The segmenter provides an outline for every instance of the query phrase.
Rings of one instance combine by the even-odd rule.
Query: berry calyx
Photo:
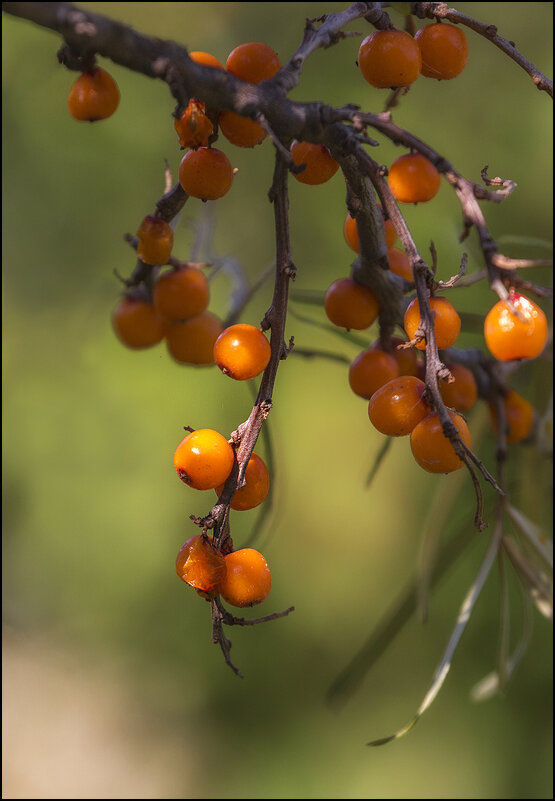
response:
[[[171,321],[184,320],[194,317],[202,313],[208,305],[210,293],[208,282],[204,274],[197,268],[189,266],[183,266],[164,273],[157,278],[153,290],[153,303],[155,308],[161,316]]]
[[[421,467],[430,473],[449,473],[461,468],[463,463],[456,453],[450,440],[445,436],[438,414],[431,414],[417,424],[411,434],[411,447],[414,458]],[[471,434],[463,417],[453,412],[448,413],[463,443],[470,449],[472,448]]]
[[[247,117],[244,117],[231,111],[225,110],[220,112],[218,119],[219,129],[229,142],[239,147],[246,147],[251,148],[263,142],[266,137],[266,133],[259,123]]]
[[[212,537],[205,537],[201,535],[195,535],[186,541],[179,551],[176,561],[176,571],[179,578],[202,593],[217,594],[220,584],[226,573],[226,565],[224,556],[212,546],[211,541]]]
[[[430,409],[423,397],[426,388],[424,382],[413,376],[401,376],[390,381],[377,390],[370,398],[368,412],[370,420],[376,429],[387,436],[407,436],[421,420],[430,413]]]
[[[508,443],[517,443],[523,441],[531,434],[535,420],[535,411],[533,406],[524,398],[513,390],[509,390],[505,397],[502,398],[506,421],[506,439]],[[489,407],[493,431],[497,434],[499,427],[498,415],[496,405],[490,401]]]
[[[420,48],[422,56],[421,74],[426,77],[446,80],[454,78],[462,72],[468,60],[468,41],[462,29],[453,25],[442,23],[434,23],[420,28],[415,35],[415,40]]]
[[[116,83],[109,73],[99,67],[93,67],[80,75],[71,88],[68,98],[68,106],[70,113],[76,120],[93,122],[110,117],[116,111],[120,98],[119,90]]]
[[[150,347],[158,343],[164,338],[166,331],[166,324],[162,317],[157,313],[153,305],[145,300],[124,296],[119,303],[113,313],[112,321],[115,332],[122,343],[132,349],[141,349]]]
[[[229,55],[226,62],[226,70],[242,80],[255,84],[273,77],[279,70],[281,66],[278,56],[273,49],[264,43],[256,42],[251,42],[237,46]]]
[[[233,496],[231,503],[231,508],[237,511],[244,511],[252,509],[259,505],[264,501],[268,494],[270,486],[270,478],[268,469],[265,463],[257,454],[253,453],[250,458],[245,471],[245,485],[236,491]],[[220,495],[224,487],[223,484],[216,488],[216,494]]]
[[[147,215],[142,222],[137,232],[138,241],[137,252],[138,257],[146,264],[153,265],[162,265],[167,263],[170,257],[173,246],[174,236],[173,231],[169,224],[159,217],[152,215]]]
[[[222,331],[222,324],[220,319],[210,311],[205,311],[200,314],[183,321],[169,324],[166,331],[166,340],[169,353],[178,363],[196,365],[210,365],[214,364],[213,350],[215,342]]]
[[[271,347],[265,335],[260,329],[248,324],[236,324],[224,330],[214,344],[214,360],[223,373],[236,380],[245,380],[256,377],[266,368],[271,356]]]
[[[403,155],[393,163],[389,170],[388,181],[391,192],[399,202],[408,203],[426,202],[432,199],[440,189],[441,181],[441,176],[433,164],[420,153]]]
[[[453,381],[449,383],[446,381],[440,381],[439,386],[441,395],[446,406],[453,408],[461,412],[469,411],[476,404],[478,397],[478,391],[476,381],[472,371],[460,364],[448,365]]]
[[[233,168],[227,156],[221,151],[215,148],[199,147],[198,149],[188,151],[182,159],[179,169],[179,178],[182,188],[188,195],[205,200],[213,200],[224,196],[230,190],[233,180]]]
[[[440,350],[446,349],[452,346],[457,339],[460,332],[461,324],[460,318],[450,301],[442,297],[433,297],[429,299],[430,308],[434,315],[434,329],[437,347]],[[404,327],[409,339],[413,340],[420,325],[420,309],[418,299],[414,298],[406,309],[404,320]],[[420,350],[426,350],[425,338],[414,346]]]
[[[292,173],[299,182],[310,185],[318,185],[327,181],[337,172],[339,165],[331,155],[324,145],[314,144],[298,141],[294,141],[291,146],[291,155],[294,162],[298,167],[302,164],[306,165],[304,170],[299,173]]]
[[[349,369],[349,384],[354,393],[367,400],[382,386],[400,375],[398,363],[394,356],[378,349],[369,349],[360,353],[352,362]]]
[[[213,489],[226,481],[233,467],[235,457],[233,449],[222,435],[211,429],[198,429],[186,436],[179,444],[174,454],[174,466],[180,479],[194,489],[203,490]]]
[[[254,549],[246,548],[231,553],[225,556],[226,568],[226,574],[220,585],[220,592],[222,596],[229,604],[239,607],[252,606],[262,602],[268,595],[271,589],[271,575],[269,567],[264,557]]]
[[[187,107],[182,113],[180,119],[174,121],[174,125],[181,148],[195,148],[201,146],[206,147],[214,130],[213,125],[206,113],[206,106],[202,102],[192,98],[189,102]]]
[[[360,46],[358,57],[358,64],[363,76],[368,83],[377,88],[394,88],[407,86],[414,82],[420,75],[422,60],[420,49],[412,37],[406,32],[394,30],[377,31],[366,37]]]
[[[379,310],[377,299],[371,290],[349,278],[342,278],[334,282],[327,290],[324,304],[326,313],[331,322],[340,327],[348,329],[361,330],[369,327],[378,316]]]
[[[548,338],[547,320],[546,315],[540,307],[528,298],[513,291],[508,298],[519,314],[513,313],[508,302],[501,300],[495,304],[486,317],[484,323],[484,333],[487,346],[494,357],[501,361],[508,361],[525,358],[534,358],[540,355],[544,348]]]

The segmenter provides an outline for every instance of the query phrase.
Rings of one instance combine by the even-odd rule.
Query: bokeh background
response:
[[[235,545],[256,542],[272,566],[273,592],[256,615],[296,605],[287,619],[248,629],[232,629],[233,656],[246,678],[235,677],[210,641],[210,608],[175,577],[174,560],[181,543],[195,532],[189,514],[206,514],[214,499],[178,482],[170,460],[186,424],[230,433],[249,414],[251,388],[226,379],[217,369],[191,369],[173,363],[162,345],[148,351],[130,352],[115,339],[109,319],[121,290],[113,270],[129,276],[135,260],[122,235],[135,230],[163,191],[165,158],[176,175],[180,156],[171,116],[174,104],[165,86],[101,60],[119,83],[122,103],[112,119],[93,125],[76,123],[67,112],[66,97],[75,76],[57,64],[58,36],[24,21],[4,16],[3,35],[4,723],[4,798],[552,798],[551,626],[535,612],[531,645],[506,695],[476,705],[468,697],[473,686],[495,667],[499,626],[499,577],[493,570],[436,703],[407,737],[382,749],[366,749],[365,742],[391,733],[411,717],[423,697],[491,534],[473,532],[473,493],[466,475],[431,476],[415,466],[406,440],[395,441],[369,491],[363,483],[383,440],[368,424],[365,403],[349,391],[345,363],[291,356],[280,368],[268,431],[273,453],[273,500],[261,530],[258,511],[232,514]],[[395,112],[395,120],[443,152],[464,175],[479,181],[481,167],[518,183],[518,189],[506,203],[484,207],[491,230],[509,256],[551,257],[551,102],[511,60],[470,31],[470,62],[461,77],[446,83],[419,79]],[[341,3],[85,3],[81,5],[130,24],[138,29],[224,58],[239,43],[260,39],[271,45],[285,62],[301,40],[304,20],[346,7]],[[213,222],[212,253],[236,258],[252,283],[273,260],[273,213],[266,197],[272,174],[272,144],[245,151],[220,143],[239,170],[230,194],[215,204],[187,203],[176,230],[175,254],[187,259],[198,227]],[[413,617],[343,704],[326,704],[327,689],[415,576],[426,529],[438,530],[442,544],[466,530],[469,545],[433,593],[427,625]],[[348,270],[353,255],[344,242],[345,190],[339,173],[328,184],[313,188],[291,181],[291,226],[298,290],[323,290]],[[365,84],[355,65],[360,35],[311,56],[292,98],[382,110],[386,94]],[[461,11],[494,24],[546,73],[552,74],[552,3],[461,3]],[[461,215],[454,194],[445,183],[433,203],[405,210],[422,253],[434,239],[443,280],[456,272],[463,249],[469,253],[469,273],[481,268],[475,237],[460,245]],[[547,459],[531,445],[511,448],[508,478],[515,502],[547,533],[550,519],[551,479]],[[326,349],[352,359],[361,348],[291,315],[287,330],[300,347]],[[519,370],[513,384],[545,414],[550,391],[551,364],[548,356]],[[457,309],[485,314],[495,299],[484,282],[453,294]],[[469,414],[478,452],[492,467],[494,444],[482,406]],[[213,280],[211,310],[226,314],[231,280],[224,271]],[[243,320],[257,324],[271,300],[271,284],[265,283],[244,312]],[[509,569],[514,644],[522,623],[522,598]],[[388,165],[401,152],[382,139],[373,155]],[[292,302],[292,311],[324,324],[323,309]],[[482,333],[469,325],[461,335],[461,346],[483,347]],[[530,271],[531,279],[549,284],[550,270]],[[349,28],[366,36],[371,29],[361,20]],[[268,454],[268,437],[256,449]]]

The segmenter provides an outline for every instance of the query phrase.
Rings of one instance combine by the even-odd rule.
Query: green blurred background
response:
[[[233,656],[246,678],[236,679],[210,641],[210,608],[175,577],[173,561],[180,546],[195,530],[188,516],[207,513],[214,499],[179,484],[170,459],[186,425],[215,428],[228,435],[248,414],[253,399],[247,386],[226,379],[215,369],[192,369],[172,363],[163,345],[145,352],[128,351],[114,338],[109,319],[121,289],[113,270],[129,276],[135,260],[122,235],[135,230],[163,191],[165,157],[176,175],[180,157],[171,117],[174,104],[165,86],[102,60],[119,84],[122,103],[113,118],[95,125],[76,123],[67,112],[66,97],[75,76],[56,63],[60,38],[25,21],[3,17],[4,606],[4,798],[551,798],[551,626],[536,613],[532,642],[506,697],[474,705],[468,692],[495,665],[499,617],[499,581],[496,569],[485,588],[438,700],[409,737],[382,749],[366,749],[366,741],[389,734],[409,719],[421,701],[491,535],[473,533],[473,494],[467,476],[432,477],[413,464],[407,440],[395,441],[370,491],[363,482],[383,439],[368,424],[365,402],[350,393],[345,363],[291,357],[280,367],[269,428],[274,450],[273,505],[258,541],[272,568],[273,594],[251,617],[295,605],[294,615],[261,627],[232,630]],[[402,101],[394,119],[445,154],[463,174],[478,181],[482,166],[519,184],[505,204],[484,206],[491,231],[509,256],[551,257],[551,102],[519,67],[479,36],[469,32],[470,60],[460,79],[442,83],[420,79]],[[222,61],[239,42],[265,40],[285,62],[300,42],[305,18],[345,8],[341,3],[86,3],[82,6],[131,24],[139,30],[211,52]],[[272,145],[243,151],[223,141],[221,145],[239,171],[230,194],[216,204],[187,203],[176,231],[175,255],[187,259],[195,230],[211,211],[215,226],[213,253],[237,257],[252,282],[273,259],[273,211],[266,198],[272,175]],[[428,624],[412,619],[346,703],[333,709],[325,704],[325,692],[417,570],[428,508],[441,509],[441,499],[456,481],[462,487],[441,529],[442,542],[466,529],[470,545],[433,595]],[[292,247],[299,271],[295,289],[325,290],[335,278],[348,274],[352,255],[342,238],[346,193],[339,174],[319,188],[290,182]],[[364,83],[355,65],[360,36],[310,56],[293,98],[382,110],[386,95]],[[442,279],[456,272],[463,249],[469,252],[469,273],[481,267],[475,237],[460,246],[461,213],[446,183],[433,203],[405,210],[423,255],[434,240]],[[462,3],[460,10],[499,27],[545,73],[551,75],[552,3]],[[512,448],[508,479],[517,504],[546,531],[550,522],[551,475],[545,459],[530,445]],[[290,316],[287,331],[301,348],[325,348],[353,359],[360,348]],[[549,398],[550,364],[544,359],[521,369],[513,384],[544,413]],[[485,314],[496,299],[484,283],[454,294],[457,309]],[[469,415],[478,452],[493,467],[493,447],[482,407]],[[233,513],[232,532],[239,548],[255,533],[258,512]],[[271,299],[267,282],[245,310],[244,321],[258,324]],[[213,281],[211,310],[224,315],[231,286],[222,274]],[[520,592],[509,570],[515,642],[522,617]],[[384,140],[371,154],[387,164],[402,153]],[[321,308],[293,303],[292,309],[324,323]],[[483,346],[479,330],[462,334],[461,346]],[[547,269],[529,273],[541,284],[551,280]],[[371,28],[361,20],[349,28],[366,36]]]

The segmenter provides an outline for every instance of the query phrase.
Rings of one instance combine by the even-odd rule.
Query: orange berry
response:
[[[217,594],[220,584],[226,573],[226,565],[224,556],[212,546],[211,541],[212,537],[206,538],[201,535],[195,535],[186,541],[181,548],[176,559],[176,571],[179,578],[202,593]]]
[[[435,473],[449,473],[461,468],[464,464],[457,455],[450,440],[446,437],[437,414],[431,414],[416,425],[411,434],[411,447],[413,455],[419,465],[428,472]],[[471,434],[463,417],[453,412],[448,413],[457,430],[462,441],[468,448],[472,448]]]
[[[245,471],[245,485],[236,491],[231,502],[231,508],[238,511],[242,511],[249,510],[258,506],[264,501],[268,494],[270,486],[270,480],[268,468],[262,459],[257,454],[252,453]],[[215,489],[219,497],[224,487],[224,483]]]
[[[449,365],[449,369],[454,380],[450,384],[446,381],[440,381],[439,386],[441,395],[446,406],[453,408],[461,412],[469,411],[476,404],[478,396],[478,391],[476,381],[473,372],[459,363],[453,365]]]
[[[219,150],[214,148],[201,147],[197,149],[188,151],[182,159],[179,169],[179,178],[182,188],[188,195],[206,200],[213,200],[224,196],[231,187],[233,179],[233,168],[227,156]]]
[[[221,63],[217,58],[210,54],[202,51],[191,51],[188,55],[192,60],[201,65],[221,69],[225,69]]]
[[[279,70],[281,66],[278,56],[269,45],[257,42],[251,42],[237,46],[229,55],[226,62],[226,70],[244,81],[256,84],[273,77]]]
[[[178,136],[179,142],[182,148],[195,148],[199,146],[207,147],[209,139],[213,132],[214,128],[212,123],[206,114],[206,106],[202,102],[192,98],[187,107],[182,113],[180,119],[174,121],[174,126]]]
[[[225,556],[226,568],[226,574],[220,585],[221,596],[230,604],[239,607],[253,606],[263,601],[268,595],[271,589],[271,575],[269,567],[264,557],[254,549],[246,548],[231,553]]]
[[[442,23],[435,23],[420,28],[415,35],[415,39],[422,53],[422,65],[421,72],[423,76],[438,79],[451,79],[457,76],[463,71],[468,59],[468,42],[462,29],[453,25]]]
[[[142,222],[137,232],[138,241],[137,253],[138,257],[146,264],[155,265],[162,265],[167,263],[170,257],[173,245],[174,237],[173,231],[169,224],[159,217],[152,215],[147,215]]]
[[[400,375],[399,366],[394,356],[378,349],[369,349],[360,353],[352,362],[349,369],[349,383],[352,390],[361,397],[368,399],[383,385]]]
[[[162,340],[166,332],[166,323],[158,314],[153,305],[144,300],[124,296],[114,311],[112,318],[113,326],[118,337],[128,348],[139,349],[151,347]]]
[[[271,347],[265,335],[260,329],[248,324],[237,324],[229,327],[222,332],[214,344],[214,360],[223,373],[237,380],[246,380],[258,376],[266,367],[271,357]]]
[[[295,140],[291,146],[291,155],[294,162],[297,166],[305,164],[305,169],[299,173],[293,173],[294,177],[301,183],[312,185],[318,185],[327,181],[335,174],[339,167],[339,165],[331,155],[324,145],[314,144]]]
[[[403,340],[397,337],[391,337],[391,345],[392,349],[391,354],[397,362],[399,367],[399,376],[405,376],[410,375],[420,377],[417,354],[413,348],[400,348],[396,347],[401,344],[405,344],[407,340]],[[376,350],[381,350],[381,345],[378,339],[371,347]]]
[[[209,429],[198,429],[186,436],[179,444],[174,454],[174,465],[180,479],[191,487],[200,490],[213,489],[226,481],[233,467],[235,457],[233,449],[224,437],[216,431]]]
[[[68,106],[70,113],[76,120],[93,122],[110,117],[118,107],[120,96],[118,88],[116,83],[109,73],[99,67],[93,67],[80,75],[71,88],[68,98]]]
[[[516,443],[525,439],[531,434],[535,419],[535,413],[534,408],[528,401],[513,390],[509,390],[507,394],[503,399],[505,411],[507,429],[506,438],[508,443]],[[499,428],[496,406],[490,402],[489,404],[492,426],[496,434]]]
[[[434,326],[437,348],[441,350],[451,347],[457,339],[460,332],[461,324],[460,318],[450,301],[442,297],[431,297],[429,301],[431,312],[435,313],[434,320]],[[414,298],[405,311],[404,324],[405,330],[409,338],[413,339],[420,324],[420,311],[418,299]],[[425,339],[415,345],[420,350],[425,350]]]
[[[346,218],[344,225],[344,236],[347,243],[351,249],[358,253],[360,252],[360,246],[356,219],[350,216],[350,213]],[[388,249],[392,247],[397,239],[397,234],[394,226],[391,220],[389,219],[384,220],[384,230],[386,245]]]
[[[171,321],[184,320],[200,315],[206,308],[209,301],[209,286],[206,277],[197,267],[183,266],[169,271],[159,276],[154,284],[153,293],[153,304],[160,315]]]
[[[395,30],[385,30],[375,32],[365,38],[360,47],[358,55],[358,64],[363,76],[368,83],[377,88],[393,88],[407,86],[414,82],[420,75],[422,59],[420,49],[412,37],[406,32]]]
[[[494,357],[499,360],[504,361],[526,358],[535,358],[542,352],[547,341],[548,332],[546,316],[541,308],[527,297],[515,292],[511,292],[509,299],[520,314],[522,319],[511,311],[508,302],[501,300],[495,304],[485,318],[484,327],[484,333],[487,346]]]
[[[325,311],[331,322],[340,327],[357,330],[362,330],[369,327],[378,316],[379,310],[378,302],[371,290],[349,278],[337,279],[328,289],[325,298]]]
[[[388,436],[404,436],[410,434],[413,429],[430,411],[429,407],[423,397],[425,386],[424,382],[413,376],[402,376],[392,380],[385,384],[372,395],[369,402],[368,412],[370,420],[376,429]]]
[[[166,336],[168,350],[173,358],[179,363],[199,365],[210,365],[214,363],[213,350],[215,342],[222,331],[222,324],[220,319],[210,311],[206,311],[187,320],[170,324],[167,329]]]
[[[266,137],[266,132],[256,121],[227,110],[223,110],[219,115],[218,122],[220,130],[229,142],[239,147],[253,147],[261,143]]]
[[[413,272],[407,255],[402,251],[396,248],[390,248],[387,255],[390,271],[410,282],[414,282]]]
[[[441,176],[433,164],[421,154],[416,153],[403,155],[390,166],[388,179],[389,186],[392,193],[399,202],[412,203],[425,202],[430,200],[438,193],[441,183]]]

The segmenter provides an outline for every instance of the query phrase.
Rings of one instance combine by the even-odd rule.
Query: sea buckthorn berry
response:
[[[182,148],[195,148],[201,146],[207,147],[209,139],[213,132],[214,128],[212,123],[206,114],[206,107],[204,103],[193,98],[181,115],[180,119],[174,121],[174,125],[180,144]]]
[[[68,107],[71,114],[76,120],[93,122],[110,117],[118,107],[120,96],[117,84],[108,72],[98,67],[93,67],[80,75],[71,88],[68,98]]]
[[[396,248],[389,248],[387,255],[390,271],[410,282],[414,281],[412,269],[407,255],[402,251]]]
[[[453,79],[463,71],[468,59],[468,44],[467,39],[462,29],[456,26],[443,23],[435,23],[420,28],[415,35],[415,40],[420,48],[422,55],[422,63],[421,74],[426,77],[440,79]]]
[[[525,358],[535,358],[542,352],[547,341],[548,334],[546,317],[542,309],[527,297],[513,291],[508,298],[520,316],[513,312],[506,301],[502,300],[495,304],[485,318],[484,327],[484,333],[487,346],[494,357],[501,361],[507,361]]]
[[[346,218],[344,225],[344,236],[347,243],[351,249],[358,253],[360,252],[360,245],[357,226],[356,219],[349,214]],[[397,238],[397,234],[394,226],[391,220],[384,220],[384,230],[386,245],[388,249],[392,248]]]
[[[200,314],[187,320],[167,325],[166,340],[169,353],[178,363],[196,365],[214,365],[214,357],[213,353],[214,345],[223,328],[221,321],[217,316],[207,310]]]
[[[513,390],[510,390],[503,399],[503,403],[505,412],[507,429],[506,434],[506,439],[508,443],[516,443],[526,439],[531,434],[535,419],[535,412],[534,408],[528,401]],[[490,402],[489,406],[493,430],[496,434],[499,428],[497,410],[495,404]]]
[[[208,282],[204,274],[197,267],[183,266],[160,275],[154,284],[153,293],[153,303],[155,308],[161,316],[172,321],[189,319],[202,313],[208,305],[210,293]]]
[[[332,157],[327,149],[324,145],[314,144],[294,140],[291,146],[291,155],[294,162],[297,166],[303,164],[307,165],[301,173],[292,173],[299,182],[310,185],[319,185],[329,180],[336,172],[339,166],[338,162]]]
[[[114,311],[112,319],[114,329],[121,342],[131,349],[141,349],[150,347],[158,343],[164,338],[167,328],[166,323],[155,310],[154,306],[145,300],[128,297],[124,297]]]
[[[202,593],[217,594],[220,584],[226,573],[226,565],[224,556],[212,546],[211,541],[212,537],[206,538],[201,535],[195,535],[186,541],[179,551],[176,561],[176,571],[179,578]]]
[[[411,447],[414,458],[421,467],[430,473],[449,473],[461,468],[463,463],[456,453],[450,440],[445,436],[438,414],[431,414],[416,425],[411,434]],[[453,412],[449,412],[450,419],[456,428],[463,443],[470,449],[472,448],[471,434],[463,417]]]
[[[212,429],[198,429],[186,436],[179,444],[174,454],[174,465],[180,479],[193,488],[200,490],[213,489],[226,481],[233,467],[234,461],[234,452],[232,447],[222,435]]]
[[[191,51],[188,55],[192,60],[201,65],[221,69],[225,69],[221,63],[217,58],[210,54],[202,51]]]
[[[261,143],[266,137],[266,132],[256,121],[227,110],[223,110],[219,115],[218,122],[220,130],[229,142],[239,147],[247,147],[251,148]]]
[[[443,380],[439,383],[440,392],[446,406],[453,408],[461,412],[469,411],[476,404],[478,396],[478,391],[476,381],[472,371],[460,364],[448,365],[454,381],[449,383]]]
[[[358,57],[358,64],[363,76],[368,83],[377,88],[394,88],[407,86],[414,82],[420,75],[422,59],[420,49],[412,37],[406,32],[395,30],[375,31],[365,39],[360,46]]]
[[[331,322],[340,327],[357,330],[362,330],[368,328],[378,316],[379,308],[377,300],[371,290],[349,278],[337,279],[328,289],[325,298],[325,311]]]
[[[231,503],[231,508],[238,511],[244,511],[252,509],[259,505],[264,501],[268,494],[270,486],[270,478],[268,469],[265,463],[257,454],[253,453],[250,458],[245,471],[245,485],[236,491],[233,496]],[[219,497],[224,487],[223,484],[216,488],[216,492]]]
[[[398,201],[406,203],[414,203],[430,201],[436,195],[440,188],[441,182],[441,176],[433,164],[421,154],[415,153],[402,156],[393,163],[389,170],[388,181],[391,192]]]
[[[269,567],[264,557],[254,549],[246,548],[231,553],[225,556],[226,568],[226,574],[220,585],[220,592],[222,596],[229,604],[239,607],[253,606],[263,601],[268,595],[271,589],[271,575]]]
[[[460,318],[450,301],[442,297],[431,297],[429,301],[431,311],[434,315],[434,329],[437,347],[440,350],[446,349],[452,346],[457,339],[460,332],[461,324]],[[406,309],[404,320],[404,327],[409,339],[413,339],[420,324],[420,311],[418,299],[414,298]],[[425,350],[425,339],[415,345],[420,350]]]
[[[145,263],[151,265],[162,265],[167,263],[170,257],[173,245],[174,237],[173,231],[170,225],[162,219],[153,215],[148,215],[143,220],[137,232],[138,241],[137,252],[138,257]]]
[[[273,77],[279,70],[281,66],[278,56],[272,48],[265,44],[258,42],[251,42],[237,46],[229,55],[226,62],[226,70],[242,80],[255,84]]]
[[[388,436],[404,436],[410,434],[414,427],[426,416],[430,413],[430,409],[423,397],[425,390],[424,382],[413,376],[402,376],[392,380],[385,384],[372,395],[369,402],[368,412],[370,420],[376,429]]]
[[[406,344],[406,340],[403,340],[397,337],[391,337],[391,354],[397,362],[399,367],[399,376],[405,376],[410,375],[420,377],[418,366],[418,358],[415,350],[411,347],[405,348],[398,348],[399,345]],[[381,344],[379,339],[370,347],[375,350],[381,350]]]
[[[219,336],[214,345],[214,360],[223,373],[237,380],[246,380],[258,376],[266,367],[271,357],[271,347],[265,335],[260,329],[248,324],[236,324],[225,329]]]
[[[199,147],[198,149],[188,151],[182,159],[179,169],[179,178],[182,188],[188,195],[205,200],[212,200],[217,199],[225,195],[231,187],[233,179],[233,168],[227,156],[221,151],[215,148]]]
[[[393,356],[379,349],[369,349],[360,353],[352,362],[349,369],[349,384],[354,393],[368,400],[382,386],[400,375],[399,370],[399,365]]]

